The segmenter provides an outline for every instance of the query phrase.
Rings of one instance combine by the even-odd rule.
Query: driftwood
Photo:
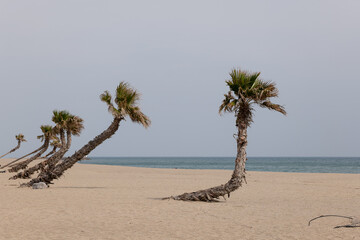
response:
[[[360,227],[360,218],[354,216],[350,216],[332,215],[322,215],[317,217],[316,217],[312,219],[308,222],[308,226],[310,226],[311,222],[317,219],[325,217],[338,217],[350,219],[350,224],[344,225],[335,226],[334,228],[351,228]]]

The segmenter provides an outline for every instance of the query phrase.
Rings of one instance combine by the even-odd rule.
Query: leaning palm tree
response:
[[[44,133],[42,135],[38,136],[38,139],[40,139],[45,142],[44,143],[41,150],[36,154],[30,158],[26,160],[16,164],[12,165],[10,169],[7,171],[12,172],[16,172],[22,169],[24,169],[33,161],[39,158],[48,148],[50,141],[50,140],[54,135],[54,131],[52,126],[48,125],[42,125],[41,127],[41,131]]]
[[[40,146],[40,147],[29,153],[21,157],[14,160],[9,163],[5,164],[7,165],[1,166],[0,170],[1,169],[2,169],[11,165],[33,154],[34,154],[39,151],[43,149],[43,145]]]
[[[56,123],[55,132],[60,135],[61,142],[61,146],[59,150],[46,160],[35,165],[15,175],[10,178],[12,180],[19,178],[28,178],[34,173],[46,167],[50,168],[54,168],[53,167],[58,161],[62,159],[62,158],[69,149],[71,145],[72,140],[71,135],[79,136],[83,128],[83,119],[77,116],[75,116],[66,111],[53,111],[53,116],[52,120]],[[65,130],[67,135],[65,140]]]
[[[39,182],[43,182],[50,184],[54,179],[58,179],[67,169],[71,168],[74,164],[82,159],[98,146],[113,135],[118,129],[121,121],[125,119],[128,116],[132,121],[140,124],[147,128],[151,123],[149,118],[142,112],[138,106],[139,97],[139,93],[133,89],[125,82],[121,82],[116,89],[116,94],[114,100],[116,107],[112,102],[112,97],[108,91],[106,91],[100,95],[101,100],[107,104],[109,112],[113,115],[113,121],[107,129],[90,141],[79,150],[77,151],[71,156],[67,158],[62,162],[58,164],[52,169],[47,171],[45,170],[41,172],[37,178],[33,179],[25,185],[30,186],[35,183]]]
[[[276,111],[286,115],[286,112],[283,106],[271,102],[269,98],[278,97],[278,90],[273,82],[266,82],[260,79],[259,78],[260,73],[250,73],[246,71],[238,70],[235,69],[230,73],[231,79],[226,81],[226,83],[230,89],[228,93],[224,95],[225,97],[219,109],[219,113],[226,112],[234,112],[236,118],[237,136],[236,140],[237,144],[237,155],[235,161],[235,168],[231,178],[226,184],[211,188],[190,193],[185,193],[181,195],[169,197],[164,199],[169,199],[189,201],[214,201],[221,197],[230,196],[230,193],[242,186],[244,180],[246,183],[245,174],[245,165],[247,158],[246,148],[247,146],[247,130],[253,120],[253,110],[254,105]]]
[[[53,130],[54,132],[54,134],[59,134],[62,146],[62,148],[65,148],[66,145],[64,132],[63,127],[65,123],[66,119],[68,119],[71,114],[69,112],[65,111],[55,111],[57,110],[53,111],[53,114],[52,121],[57,124],[56,125]],[[30,155],[39,151],[44,147],[42,145],[41,147],[30,153],[21,157],[2,167],[3,168],[12,164]],[[60,152],[61,148],[58,152]]]
[[[83,124],[83,119],[78,116],[70,115],[68,119],[64,122],[64,127],[66,131],[66,144],[65,148],[66,152],[69,150],[72,142],[72,135],[77,136],[79,136],[84,127]],[[64,151],[64,153],[55,158],[50,158],[43,163],[42,164],[41,162],[42,166],[47,165],[48,168],[51,169],[61,160],[65,153]]]
[[[0,155],[0,159],[11,153],[12,153],[19,149],[21,145],[21,142],[26,142],[26,141],[23,134],[19,134],[15,136],[15,137],[18,142],[17,146],[5,154],[1,156]]]

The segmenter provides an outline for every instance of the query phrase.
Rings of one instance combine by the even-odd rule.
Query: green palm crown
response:
[[[64,110],[60,111],[54,110],[52,120],[55,124],[56,122],[55,132],[59,134],[60,129],[65,129],[70,131],[72,135],[80,135],[81,132],[84,127],[83,124],[83,119],[77,116],[71,114],[67,111]]]
[[[111,114],[115,117],[120,118],[125,118],[127,115],[134,122],[138,123],[142,125],[146,128],[150,126],[151,122],[149,118],[143,113],[141,111],[138,105],[138,101],[140,100],[140,94],[135,90],[130,87],[128,83],[121,82],[116,89],[114,101],[116,108],[112,102],[112,98],[111,94],[107,91],[100,95],[100,99],[108,105],[108,109]]]
[[[229,88],[229,93],[225,94],[222,103],[219,108],[219,113],[224,112],[234,112],[238,115],[240,115],[244,118],[243,120],[248,123],[252,122],[252,112],[254,104],[259,105],[261,107],[276,111],[286,115],[286,112],[283,106],[273,103],[269,100],[274,97],[278,97],[278,90],[274,82],[268,81],[264,81],[259,78],[260,72],[252,73],[238,69],[233,69],[230,73],[231,80],[225,81]]]
[[[15,136],[16,140],[20,141],[21,142],[26,142],[26,139],[25,139],[23,134],[19,133],[21,134],[19,134]]]

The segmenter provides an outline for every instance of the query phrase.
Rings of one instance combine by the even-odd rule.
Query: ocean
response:
[[[284,172],[322,173],[345,173],[360,174],[360,157],[249,157],[245,168],[249,171]],[[223,169],[232,170],[234,167],[234,157],[90,157],[90,159],[81,161],[82,164],[91,164],[112,165],[127,166],[151,168],[193,169]]]

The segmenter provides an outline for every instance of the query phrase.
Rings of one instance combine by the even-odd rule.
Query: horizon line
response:
[[[181,156],[177,155],[177,156],[172,155],[166,156],[157,156],[153,155],[155,156],[88,156],[91,157],[105,157],[114,158],[118,157],[125,158],[136,158],[145,157],[143,158],[149,157],[154,158],[159,157],[157,158],[162,158],[173,157],[171,158],[180,157],[201,158],[213,157],[230,158],[234,158],[237,156]],[[247,157],[254,158],[298,158],[312,158],[316,157],[321,158],[335,158],[339,157],[348,158],[360,158],[360,156],[323,156],[316,155],[312,156],[249,156]]]

